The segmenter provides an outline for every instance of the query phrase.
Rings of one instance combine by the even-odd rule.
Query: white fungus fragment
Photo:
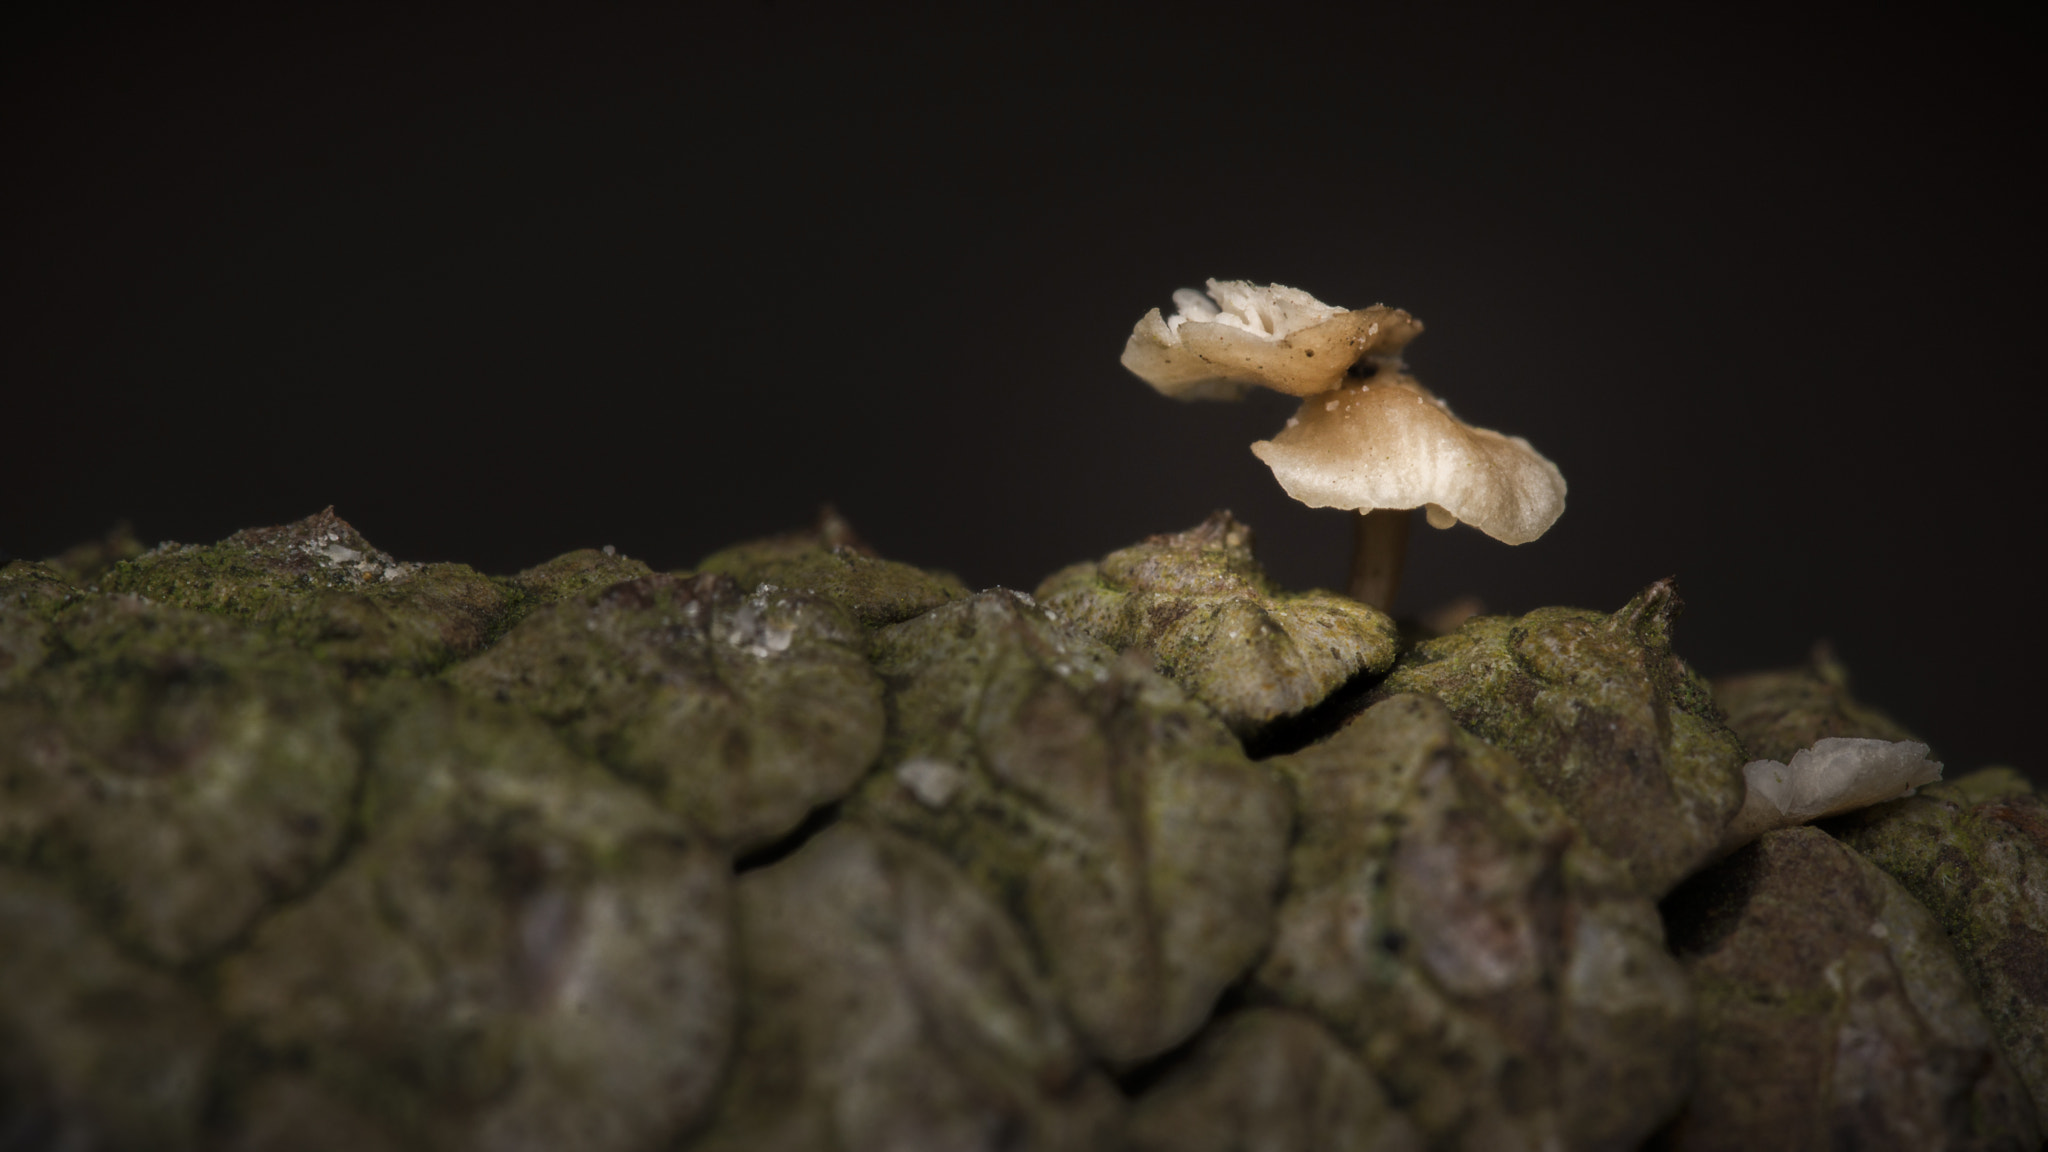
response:
[[[932,809],[944,808],[959,790],[964,781],[962,771],[953,765],[933,758],[920,757],[909,760],[898,766],[895,773],[897,779],[919,802]]]
[[[360,551],[352,549],[338,543],[329,543],[316,551],[321,555],[334,562],[345,563],[352,563],[360,559],[362,555]],[[328,538],[332,540],[334,535],[330,534]]]
[[[1747,790],[1744,805],[1724,832],[1721,850],[1728,853],[1769,831],[1796,826],[1913,794],[1918,787],[1940,780],[1943,764],[1927,759],[1928,745],[1915,742],[1829,737],[1795,753],[1788,764],[1766,759],[1753,761],[1743,766]]]
[[[616,555],[616,550],[614,546],[610,544],[606,544],[601,549],[602,553],[608,557]]]

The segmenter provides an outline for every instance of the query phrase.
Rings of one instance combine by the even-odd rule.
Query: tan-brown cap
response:
[[[1398,367],[1401,348],[1423,329],[1407,312],[1380,306],[1354,311],[1326,305],[1296,288],[1211,279],[1206,293],[1187,288],[1175,292],[1176,314],[1168,318],[1154,308],[1135,326],[1121,363],[1160,392],[1178,399],[1239,399],[1250,386],[1262,386],[1300,397],[1336,388],[1354,365],[1365,358]]]
[[[1403,374],[1384,370],[1373,377],[1306,398],[1295,418],[1274,438],[1251,445],[1291,497],[1310,506],[1360,510],[1425,508],[1431,525],[1445,529],[1462,520],[1504,543],[1519,544],[1539,538],[1563,513],[1567,488],[1560,471],[1523,439],[1465,425],[1423,386]]]
[[[1403,370],[1400,352],[1423,328],[1407,312],[1380,306],[1354,312],[1324,304],[1303,291],[1283,286],[1209,280],[1207,294],[1186,288],[1173,293],[1178,312],[1168,319],[1156,308],[1137,323],[1121,362],[1158,391],[1179,399],[1238,399],[1254,384],[1304,398],[1300,411],[1275,438],[1251,446],[1292,497],[1306,505],[1359,510],[1424,508],[1431,525],[1444,529],[1463,521],[1510,545],[1539,538],[1565,510],[1566,483],[1558,469],[1522,439],[1468,426]]]

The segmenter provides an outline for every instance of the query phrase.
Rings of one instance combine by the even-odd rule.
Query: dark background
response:
[[[1690,18],[1241,5],[971,24],[941,8],[871,20],[792,5],[148,10],[100,3],[14,21],[0,74],[0,549],[42,556],[129,519],[143,540],[205,541],[333,506],[388,552],[506,573],[572,548],[609,543],[664,568],[805,520],[831,499],[884,554],[1010,587],[1228,506],[1255,526],[1267,566],[1291,586],[1342,584],[1349,518],[1291,504],[1246,446],[1282,424],[1290,401],[1180,406],[1123,373],[1116,356],[1138,316],[1206,276],[1285,282],[1339,305],[1398,304],[1429,324],[1409,361],[1469,421],[1528,437],[1570,480],[1570,511],[1542,541],[1510,549],[1469,530],[1417,532],[1401,608],[1419,612],[1471,592],[1499,612],[1557,603],[1614,609],[1648,581],[1676,573],[1690,605],[1678,647],[1708,674],[1792,663],[1830,637],[1865,696],[1932,740],[1954,771],[2003,760],[2038,773],[2039,578],[2027,559],[2043,526],[2042,431],[2021,405],[2041,385],[2043,56],[2039,30],[1960,9],[1803,22],[1704,8]]]

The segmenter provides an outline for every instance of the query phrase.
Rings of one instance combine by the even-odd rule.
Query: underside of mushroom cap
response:
[[[1292,395],[1306,396],[1338,387],[1355,364],[1366,358],[1398,367],[1401,348],[1423,330],[1406,311],[1379,306],[1354,311],[1323,304],[1305,292],[1279,285],[1261,286],[1247,282],[1209,280],[1207,294],[1189,288],[1175,292],[1176,314],[1169,318],[1154,308],[1134,328],[1121,362],[1157,390],[1176,399],[1239,399],[1250,386],[1263,386]]]
[[[1520,544],[1539,538],[1565,510],[1566,484],[1558,469],[1523,439],[1465,425],[1428,391],[1406,375],[1384,372],[1362,383],[1306,397],[1296,417],[1274,439],[1254,443],[1251,450],[1268,465],[1289,495],[1306,505],[1360,510],[1430,508],[1431,524],[1448,528],[1452,516],[1507,544]]]

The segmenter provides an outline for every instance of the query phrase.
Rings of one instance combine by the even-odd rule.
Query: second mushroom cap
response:
[[[1297,416],[1278,435],[1251,445],[1291,497],[1309,506],[1360,510],[1426,508],[1431,525],[1445,529],[1462,520],[1508,545],[1538,539],[1563,512],[1567,487],[1559,470],[1524,439],[1468,426],[1410,376],[1383,372],[1380,377],[1306,398]]]

